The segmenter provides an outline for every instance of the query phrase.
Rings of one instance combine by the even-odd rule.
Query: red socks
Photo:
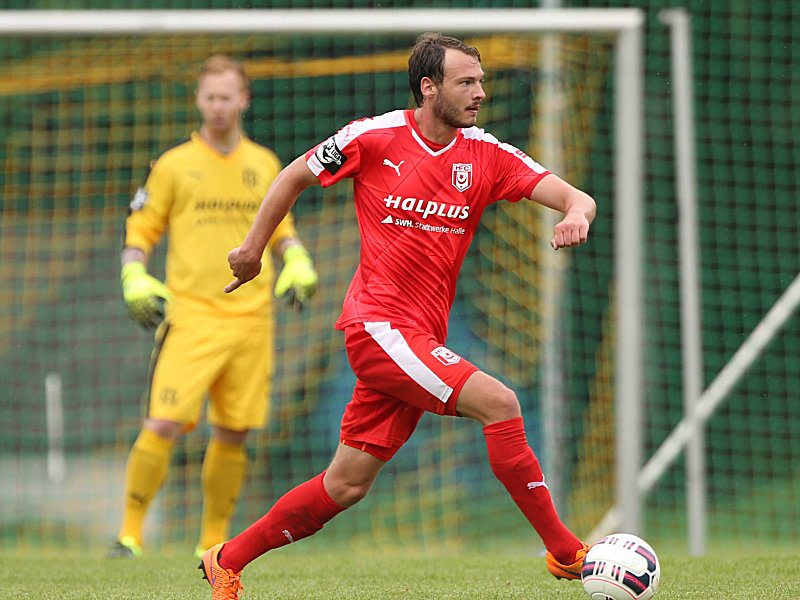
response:
[[[557,514],[537,459],[527,442],[522,416],[514,419],[492,424],[483,428],[491,467],[496,476],[504,485],[519,508],[538,533],[547,549],[560,563],[569,564],[575,561],[576,553],[582,546],[582,542],[562,523]],[[344,509],[331,499],[323,485],[324,472],[294,488],[279,499],[269,512],[236,537],[225,543],[220,559],[221,566],[237,573],[252,561],[268,551],[313,535],[335,516]]]
[[[327,522],[344,509],[331,499],[323,485],[324,472],[289,491],[279,499],[270,511],[240,534],[224,544],[220,560],[220,566],[238,573],[249,563],[268,551],[308,537],[320,530]]]
[[[560,563],[569,564],[575,561],[577,551],[582,547],[582,543],[560,520],[554,506],[538,461],[527,442],[522,416],[517,418],[488,425],[483,428],[491,467],[495,475],[504,485],[519,508],[540,536],[546,548]]]

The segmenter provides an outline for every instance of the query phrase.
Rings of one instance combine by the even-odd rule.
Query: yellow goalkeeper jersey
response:
[[[167,233],[166,283],[172,294],[167,316],[172,321],[186,317],[240,317],[269,318],[274,274],[270,250],[283,238],[297,235],[291,213],[280,223],[267,247],[261,275],[232,294],[224,294],[223,289],[233,278],[227,262],[227,253],[243,242],[253,222],[264,195],[281,168],[279,160],[272,151],[244,138],[230,154],[223,155],[210,146],[195,131],[189,140],[167,151],[153,164],[144,186],[137,191],[131,203],[131,211],[126,221],[125,246],[139,248],[149,255],[162,236]]]

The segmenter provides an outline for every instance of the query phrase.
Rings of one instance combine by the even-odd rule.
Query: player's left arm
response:
[[[554,235],[550,242],[551,247],[555,250],[566,247],[581,245],[587,241],[590,226],[596,214],[596,204],[592,197],[553,174],[549,173],[542,178],[534,188],[529,199],[560,212],[565,216],[554,228]]]

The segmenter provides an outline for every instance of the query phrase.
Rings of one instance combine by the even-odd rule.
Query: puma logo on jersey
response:
[[[394,169],[398,177],[399,175],[400,177],[400,166],[405,163],[403,162],[405,161],[401,161],[396,165],[394,164],[387,158],[383,160],[383,164],[384,166],[388,166]]]

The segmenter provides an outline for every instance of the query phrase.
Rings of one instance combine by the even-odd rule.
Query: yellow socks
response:
[[[160,488],[167,474],[173,442],[145,429],[141,431],[129,454],[125,477],[125,499],[122,524],[117,539],[130,538],[141,547],[142,541],[142,529],[144,518],[152,500]]]
[[[205,550],[227,539],[230,520],[233,515],[245,476],[247,464],[247,458],[243,446],[227,444],[212,439],[207,448],[202,468],[202,479],[204,494],[203,513],[200,538],[197,549]]]
[[[207,448],[202,468],[202,482],[204,493],[202,523],[198,549],[204,550],[227,539],[229,526],[246,475],[247,459],[243,446],[227,444],[212,439]],[[149,430],[142,430],[130,451],[125,474],[125,499],[122,523],[117,539],[125,539],[141,547],[143,523],[151,502],[161,487],[167,475],[173,443]]]

